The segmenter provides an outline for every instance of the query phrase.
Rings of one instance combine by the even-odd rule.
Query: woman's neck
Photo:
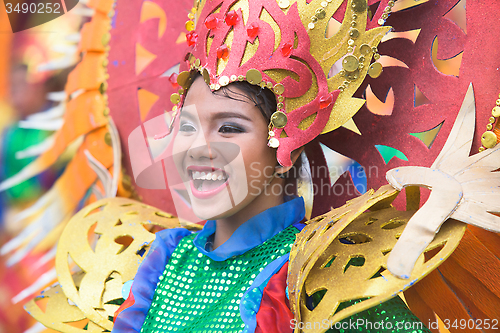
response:
[[[216,219],[216,231],[214,237],[213,250],[225,243],[240,226],[251,218],[263,212],[268,209],[282,204],[284,201],[282,192],[277,195],[272,193],[274,191],[269,191],[270,193],[266,195],[260,195],[256,197],[244,207],[242,208],[236,213],[226,218]],[[274,179],[268,186],[270,187],[277,183],[282,183],[284,179]]]

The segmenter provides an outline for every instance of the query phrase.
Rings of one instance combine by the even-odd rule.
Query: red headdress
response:
[[[202,1],[196,8],[196,27],[188,35],[188,43],[191,47],[186,58],[188,70],[198,70],[213,91],[232,82],[245,80],[252,84],[271,89],[277,96],[278,105],[276,113],[271,117],[269,146],[277,149],[277,159],[281,165],[288,166],[292,164],[290,157],[291,151],[304,145],[322,133],[326,133],[343,125],[358,111],[364,101],[351,98],[369,71],[375,72],[382,66],[372,64],[372,57],[378,58],[377,46],[389,28],[381,27],[393,4],[384,0],[370,22],[367,13],[369,9],[365,1],[348,1],[347,7],[342,8],[343,17],[339,30],[331,36],[325,35],[329,25],[329,18],[339,10],[344,1],[277,1],[272,0],[244,1]],[[179,74],[178,81],[184,88],[179,94],[184,94],[189,85],[188,72]],[[173,95],[172,102],[180,102],[179,95]],[[341,65],[342,70],[333,71]]]

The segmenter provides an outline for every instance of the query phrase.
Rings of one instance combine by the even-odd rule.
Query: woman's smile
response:
[[[229,175],[223,170],[205,166],[188,166],[186,170],[190,179],[190,186],[192,194],[196,197],[200,199],[206,199],[211,197],[223,190],[228,184]]]

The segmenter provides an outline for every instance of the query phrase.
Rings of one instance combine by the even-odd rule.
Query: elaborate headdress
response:
[[[379,61],[376,46],[388,29],[377,27],[391,12],[392,1],[361,0],[327,1],[229,1],[213,0],[202,2],[192,11],[190,1],[136,1],[88,0],[88,6],[93,10],[93,19],[83,27],[79,49],[84,58],[71,75],[62,100],[67,100],[63,124],[54,139],[55,143],[39,148],[40,158],[17,176],[1,184],[0,189],[5,189],[43,170],[53,163],[72,141],[83,136],[83,143],[52,191],[31,208],[21,214],[18,219],[44,211],[20,236],[3,248],[4,253],[20,248],[13,261],[19,260],[50,232],[55,240],[62,229],[54,226],[67,221],[83,198],[87,205],[95,196],[85,197],[90,187],[105,188],[108,195],[130,196],[169,212],[175,211],[165,184],[160,181],[152,187],[132,186],[138,183],[137,175],[129,165],[128,137],[137,127],[144,144],[144,163],[163,176],[162,162],[153,161],[148,152],[149,121],[171,108],[169,97],[178,82],[183,87],[171,99],[178,104],[189,85],[187,72],[175,79],[176,66],[184,53],[190,56],[181,65],[183,70],[199,69],[212,90],[236,80],[244,80],[271,88],[277,95],[278,107],[285,115],[278,113],[275,118],[272,145],[278,140],[278,158],[282,164],[288,164],[290,151],[317,136],[343,125],[352,117],[358,126],[334,131],[322,136],[308,147],[311,160],[331,162],[327,154],[334,150],[357,161],[363,167],[377,167],[377,174],[367,178],[367,188],[379,187],[387,170],[402,165],[430,166],[443,147],[470,82],[476,87],[477,124],[488,129],[484,142],[486,148],[493,146],[498,133],[498,108],[491,111],[492,101],[497,100],[499,73],[485,69],[498,67],[498,59],[491,41],[500,38],[500,30],[484,19],[484,12],[500,8],[497,2],[467,2],[468,34],[445,16],[457,4],[458,0],[402,1],[387,22],[397,30],[386,35],[379,48],[382,57]],[[490,283],[495,274],[493,270],[480,276],[470,264],[469,255],[474,254],[474,262],[500,265],[491,253],[497,248],[493,235],[471,227],[466,232],[467,242],[462,243],[454,256],[429,278],[418,283],[407,296],[408,304],[424,298],[429,307],[420,308],[418,315],[424,318],[435,309],[441,318],[449,318],[447,309],[476,318],[494,318],[494,295],[488,303],[476,302],[478,295],[469,296],[469,287],[479,283],[481,296],[498,292]],[[461,53],[462,66],[459,73],[441,73],[435,63],[453,57]],[[340,202],[333,194],[321,202],[315,201],[313,217],[328,211]],[[102,309],[101,297],[95,297],[90,314],[95,322],[106,320],[116,306],[113,302],[100,319],[93,309]],[[128,220],[143,208],[120,201],[118,205]],[[393,62],[375,82],[365,78],[367,71],[377,77],[384,59]],[[385,103],[389,110],[377,111],[362,98]],[[95,204],[82,213],[91,216],[99,208],[107,215],[108,208]],[[333,186],[336,180],[331,173],[314,177]],[[121,285],[114,276],[106,280],[120,291]],[[340,25],[339,31],[331,36],[329,22]],[[418,104],[414,97],[419,94],[427,97],[427,103]],[[131,247],[134,260],[143,253],[142,249]],[[470,276],[465,284],[456,280],[458,271],[463,276]],[[128,223],[117,223],[107,229],[125,228]],[[115,123],[122,141],[120,146],[111,119]],[[152,216],[164,216],[153,208],[148,208]],[[473,153],[479,147],[479,134],[472,148]],[[88,165],[88,160],[99,174],[98,178]],[[120,164],[120,153],[124,154],[124,169]],[[73,308],[64,296],[61,303]],[[320,216],[315,222],[330,223]],[[122,216],[110,210],[109,216]],[[185,53],[185,41],[191,48]],[[185,22],[187,14],[193,21]],[[182,32],[184,25],[190,32]],[[56,291],[54,298],[62,295]]]
[[[331,131],[347,123],[365,101],[351,97],[361,84],[369,71],[374,77],[380,74],[382,67],[379,63],[372,64],[372,58],[378,59],[377,46],[389,28],[377,26],[384,23],[394,5],[394,1],[382,1],[370,21],[367,13],[369,9],[366,1],[354,0],[347,1],[335,0],[291,1],[287,0],[229,1],[201,1],[193,10],[196,23],[190,21],[185,25],[190,31],[186,38],[191,47],[186,57],[188,70],[198,70],[213,91],[232,82],[245,80],[252,84],[271,89],[277,96],[277,111],[271,116],[269,146],[277,149],[277,157],[280,165],[291,166],[290,152],[313,140],[319,134]],[[190,84],[188,72],[181,72],[176,80],[182,87],[178,94],[172,94],[172,103],[179,103]],[[327,36],[330,19],[335,13],[342,18],[340,28],[331,36]]]

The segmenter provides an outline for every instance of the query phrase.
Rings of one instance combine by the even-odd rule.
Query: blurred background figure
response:
[[[1,135],[0,158],[0,179],[4,180],[13,176],[34,160],[37,156],[24,156],[21,152],[42,142],[51,135],[52,131],[29,128],[24,128],[20,122],[27,119],[30,115],[48,110],[54,106],[54,102],[49,101],[46,96],[50,92],[63,91],[68,71],[61,71],[46,78],[35,80],[30,76],[28,65],[21,63],[13,66],[10,73],[10,82],[8,100],[12,115],[16,121],[4,129]],[[14,219],[9,217],[30,205],[52,186],[60,165],[56,168],[48,170],[39,176],[30,179],[2,193],[2,198],[4,209],[4,229],[9,233],[16,233],[24,226],[15,224]]]
[[[52,21],[31,29],[13,34],[5,10],[0,2],[0,181],[10,178],[36,159],[38,154],[29,153],[29,149],[48,141],[54,132],[52,128],[41,129],[26,125],[26,120],[33,120],[40,114],[51,110],[60,103],[47,99],[47,93],[64,91],[67,76],[72,68],[68,61],[58,66],[54,59],[61,58],[61,53],[52,48],[58,47],[64,50],[74,50],[72,57],[77,58],[75,40],[69,43],[65,38],[79,30],[83,17],[76,15],[64,15]],[[23,306],[30,294],[26,294],[27,288],[36,289],[38,279],[54,266],[53,260],[44,260],[45,254],[51,250],[53,244],[46,244],[36,249],[34,253],[13,266],[7,265],[8,256],[0,256],[0,333],[19,333],[27,331],[36,323],[24,310]],[[0,247],[10,240],[29,224],[30,220],[20,222],[15,216],[32,205],[52,186],[57,176],[64,169],[65,161],[64,157],[57,165],[41,174],[0,193]],[[18,25],[29,24],[30,18],[25,15],[19,17]],[[46,71],[39,70],[42,64],[51,64],[45,67]],[[50,330],[35,330],[30,333]],[[65,59],[72,58],[67,55]]]

